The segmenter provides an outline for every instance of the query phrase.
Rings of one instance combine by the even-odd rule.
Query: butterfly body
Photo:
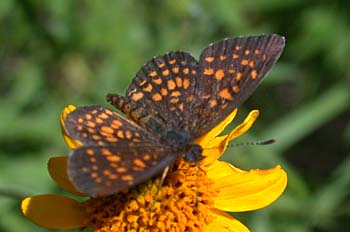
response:
[[[93,197],[114,194],[151,178],[173,163],[180,157],[191,163],[196,163],[205,158],[202,154],[202,147],[194,143],[195,139],[207,133],[226,117],[236,108],[243,103],[261,82],[264,76],[280,56],[285,43],[283,37],[276,35],[262,35],[258,36],[237,37],[224,39],[210,45],[204,49],[198,61],[187,52],[170,52],[162,56],[158,56],[147,62],[136,75],[127,89],[125,96],[117,94],[108,94],[107,99],[110,103],[127,115],[128,119],[100,106],[90,106],[80,107],[68,115],[64,126],[67,133],[72,139],[77,140],[83,145],[73,151],[68,160],[68,174],[75,187]]]

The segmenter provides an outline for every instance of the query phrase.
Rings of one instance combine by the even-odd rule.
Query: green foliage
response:
[[[266,168],[281,164],[289,173],[289,182],[285,194],[273,205],[263,210],[236,215],[255,232],[287,231],[344,231],[350,227],[349,172],[350,159],[348,155],[350,129],[346,124],[349,120],[349,24],[348,17],[349,7],[346,1],[305,1],[299,0],[279,1],[275,0],[239,1],[220,0],[172,1],[149,0],[143,1],[98,1],[90,0],[72,1],[2,0],[0,4],[0,193],[0,231],[47,231],[32,224],[21,215],[18,205],[22,197],[34,194],[62,192],[49,177],[45,166],[50,156],[68,154],[68,150],[60,134],[59,113],[65,105],[101,104],[107,106],[104,95],[109,92],[122,93],[141,65],[152,57],[173,50],[187,50],[198,56],[200,52],[208,43],[226,37],[248,34],[277,33],[286,36],[287,46],[280,60],[270,73],[264,82],[240,110],[241,117],[250,109],[258,108],[262,113],[254,128],[239,141],[277,138],[277,144],[264,147],[234,147],[226,152],[225,159],[242,168]]]

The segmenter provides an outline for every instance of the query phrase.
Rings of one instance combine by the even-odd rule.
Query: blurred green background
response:
[[[190,51],[196,58],[209,43],[225,37],[265,33],[277,33],[286,36],[287,46],[279,61],[262,84],[240,109],[240,120],[252,109],[260,109],[261,116],[249,133],[241,137],[238,141],[251,141],[276,137],[277,143],[268,146],[232,147],[226,153],[224,158],[242,169],[267,168],[281,164],[289,174],[289,184],[284,194],[277,202],[266,208],[258,211],[234,214],[254,232],[295,231],[303,232],[350,231],[350,208],[349,109],[349,6],[347,1],[262,0],[252,1],[199,0],[195,1],[159,1],[155,0],[137,1],[106,1],[80,0],[74,1],[0,0],[0,231],[8,232],[29,231],[48,231],[34,225],[22,216],[18,206],[21,198],[32,194],[55,193],[65,193],[50,179],[46,167],[49,156],[68,154],[68,150],[61,136],[59,122],[59,113],[66,104],[84,105],[93,104],[108,105],[104,98],[107,92],[123,93],[128,84],[144,62],[155,56],[174,50]]]

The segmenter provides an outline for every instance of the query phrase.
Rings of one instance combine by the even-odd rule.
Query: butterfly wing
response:
[[[80,147],[73,151],[73,154],[69,156],[68,163],[68,174],[72,182],[77,189],[94,197],[111,195],[119,192],[129,187],[134,186],[154,176],[163,170],[177,159],[178,154],[173,153],[164,147],[156,146],[128,146],[120,147],[116,144],[115,146],[110,146],[106,147],[100,146],[86,146]]]
[[[150,115],[162,124],[166,125],[164,128],[180,131],[195,138],[200,136],[207,132],[225,118],[235,108],[242,104],[255,89],[279,57],[285,44],[284,38],[277,35],[262,35],[260,36],[252,36],[228,38],[209,45],[202,53],[198,63],[190,54],[183,52],[173,52],[155,58],[145,64],[137,74],[130,85],[126,93],[126,97],[115,94],[109,95],[108,100],[140,124],[151,129],[156,127],[148,126],[148,122],[140,121],[132,115],[128,109],[133,108],[142,109],[144,113]],[[135,105],[125,109],[125,105]]]
[[[142,114],[151,115],[157,121],[167,129],[172,129],[176,128],[177,130],[188,131],[188,123],[192,121],[191,112],[193,109],[191,106],[193,101],[196,85],[194,76],[198,73],[198,63],[190,54],[183,52],[169,52],[168,54],[156,57],[146,63],[136,75],[127,89],[125,97],[117,94],[109,94],[107,97],[110,102],[144,127],[154,129],[153,127],[133,116],[129,109],[135,109],[146,111]],[[133,107],[128,105],[135,105]],[[127,105],[130,107],[125,107]]]
[[[120,116],[116,113],[100,106],[84,106],[76,109],[67,115],[63,123],[63,127],[66,133],[71,139],[79,141],[81,146],[74,150],[68,159],[68,176],[77,189],[92,196],[103,196],[117,193],[126,188],[142,182],[147,179],[149,179],[175,161],[178,155],[168,150],[169,148],[162,146],[157,139],[156,135],[151,134],[133,122]]]
[[[234,109],[241,105],[252,93],[263,79],[265,75],[280,56],[285,44],[285,38],[278,35],[262,35],[260,36],[254,36],[230,38],[224,39],[210,45],[201,53],[199,64],[199,73],[196,77],[197,81],[195,101],[199,104],[195,106],[200,110],[193,111],[198,115],[193,115],[197,122],[194,126],[193,131],[196,137],[202,135],[211,129],[226,117]]]
[[[90,106],[79,107],[67,115],[63,123],[63,127],[68,136],[74,140],[77,140],[84,145],[89,145],[110,146],[117,143],[121,146],[125,146],[125,144],[135,144],[142,143],[153,144],[157,143],[157,135],[150,134],[150,133],[135,123],[129,120],[124,118],[117,113],[105,108],[101,106],[92,105]]]

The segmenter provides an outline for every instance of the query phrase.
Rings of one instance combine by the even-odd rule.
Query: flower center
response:
[[[179,159],[172,168],[161,186],[160,181],[161,177],[157,177],[135,187],[118,194],[106,197],[92,198],[85,202],[86,209],[89,215],[87,225],[93,227],[95,232],[110,231],[194,231],[202,231],[205,226],[213,220],[209,210],[213,205],[213,197],[218,194],[211,187],[213,181],[206,176],[205,172],[198,167],[183,160]]]

